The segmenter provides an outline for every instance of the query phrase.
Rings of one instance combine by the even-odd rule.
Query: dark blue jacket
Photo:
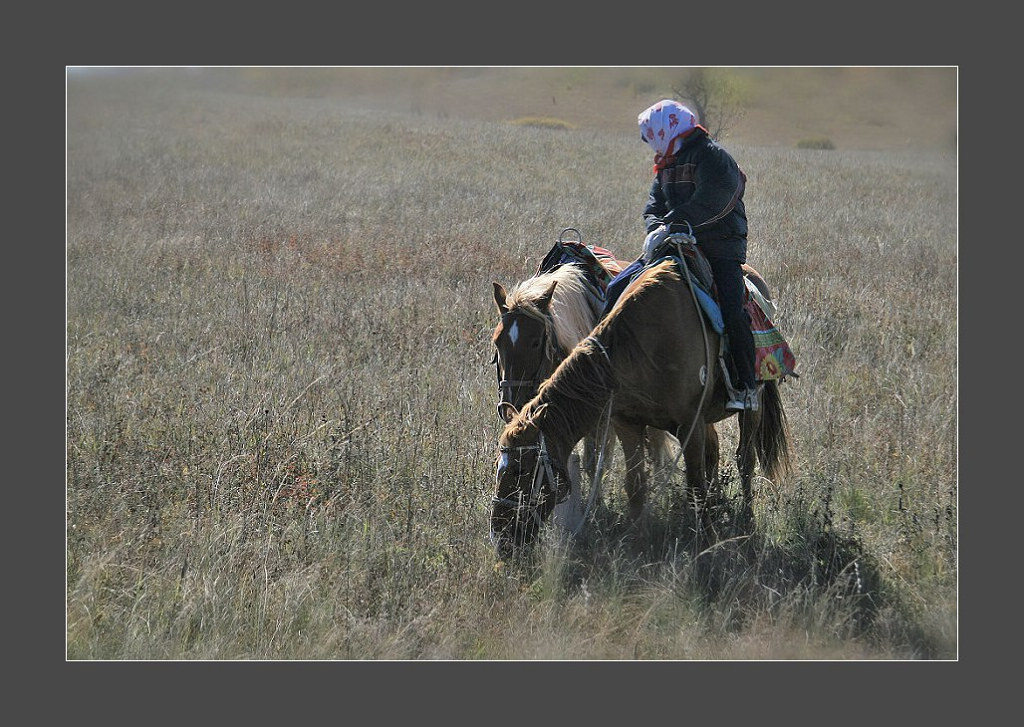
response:
[[[702,127],[697,127],[684,141],[671,164],[659,172],[653,182],[643,214],[646,232],[650,232],[661,224],[689,222],[698,243],[710,253],[718,246],[715,242],[747,240],[747,222],[743,200],[746,177],[730,154],[712,139]]]

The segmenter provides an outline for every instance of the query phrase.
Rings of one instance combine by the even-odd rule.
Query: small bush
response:
[[[831,140],[826,137],[814,137],[797,141],[797,148],[804,149],[815,149],[830,150],[835,149],[835,146]]]
[[[532,116],[528,117],[523,117],[512,120],[512,124],[518,126],[525,126],[550,129],[563,130],[567,130],[576,129],[575,125],[560,119],[549,117],[539,117]]]

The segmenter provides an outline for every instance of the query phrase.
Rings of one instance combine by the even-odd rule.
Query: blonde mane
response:
[[[553,335],[547,340],[557,342],[563,355],[567,353],[592,330],[598,319],[602,305],[586,280],[583,269],[577,265],[564,265],[551,272],[538,275],[519,282],[508,294],[506,302],[509,309],[517,309],[526,314],[543,321]],[[545,294],[552,282],[556,283],[547,315],[542,314],[536,301]]]

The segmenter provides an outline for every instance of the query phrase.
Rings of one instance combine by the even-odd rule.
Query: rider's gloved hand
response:
[[[667,226],[663,224],[648,233],[644,241],[642,257],[645,264],[649,264],[658,248],[664,243],[669,233]]]

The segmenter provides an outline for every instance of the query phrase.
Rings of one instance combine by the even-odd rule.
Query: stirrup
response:
[[[725,408],[728,410],[739,411],[745,410],[756,411],[759,409],[759,388],[757,387],[736,392],[730,392],[728,396]]]

